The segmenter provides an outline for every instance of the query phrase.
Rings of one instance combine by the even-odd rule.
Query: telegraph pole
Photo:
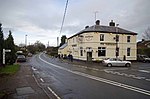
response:
[[[95,16],[95,23],[97,19],[97,15],[98,11],[96,11],[94,12]]]

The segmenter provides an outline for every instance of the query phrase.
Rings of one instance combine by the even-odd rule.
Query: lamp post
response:
[[[118,31],[119,33],[118,28],[119,24],[116,24],[116,38],[115,36],[116,44],[116,58],[118,58],[119,51],[118,44],[119,38]]]
[[[25,35],[25,48],[27,45],[27,35]]]

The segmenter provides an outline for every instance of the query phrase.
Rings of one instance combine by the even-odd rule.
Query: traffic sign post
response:
[[[8,49],[8,50],[3,49],[3,65],[5,65],[5,56],[6,52],[10,52],[12,51]]]

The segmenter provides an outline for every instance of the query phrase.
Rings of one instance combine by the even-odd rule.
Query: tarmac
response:
[[[50,98],[38,84],[36,80],[35,79],[32,68],[28,63],[20,63],[20,67],[19,71],[15,74],[10,76],[0,76],[0,99],[52,99],[54,98]],[[102,68],[102,63],[90,62],[75,60],[74,59],[72,63],[70,60],[66,59],[57,59],[60,61],[68,63],[68,64],[79,65],[86,67],[90,67],[99,69]],[[4,95],[1,95],[2,94]]]

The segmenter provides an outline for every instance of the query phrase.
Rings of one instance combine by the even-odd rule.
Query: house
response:
[[[150,48],[150,40],[144,40],[143,38],[141,42],[140,40],[137,44],[137,48],[139,49],[146,48]]]
[[[146,55],[150,57],[150,40],[146,40],[142,39],[142,41],[137,42],[137,52],[138,56],[141,55]]]
[[[137,33],[126,30],[119,27],[116,27],[114,21],[113,23],[113,19],[109,24],[109,26],[106,26],[100,25],[100,21],[98,20],[97,20],[95,25],[91,26],[86,26],[83,30],[72,36],[67,39],[67,46],[65,46],[66,50],[68,50],[64,52],[66,53],[62,53],[60,46],[59,52],[60,50],[61,52],[60,54],[72,54],[74,59],[82,60],[87,61],[100,61],[106,58],[114,58],[116,57],[121,59],[132,60],[136,60],[137,56],[137,50],[136,41]],[[63,50],[64,48],[62,49]]]
[[[59,46],[58,53],[60,55],[67,56],[69,54],[68,49],[68,44],[66,43],[64,44],[60,47]]]

